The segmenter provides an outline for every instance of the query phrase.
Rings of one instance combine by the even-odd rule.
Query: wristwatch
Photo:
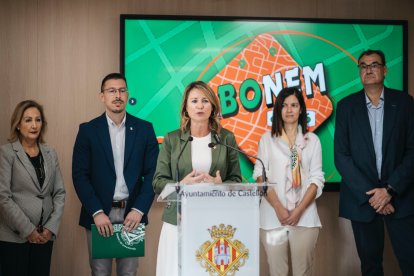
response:
[[[385,188],[387,192],[391,197],[395,197],[397,194],[393,188],[389,185],[388,184]]]

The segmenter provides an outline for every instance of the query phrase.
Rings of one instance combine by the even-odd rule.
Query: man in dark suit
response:
[[[103,236],[113,235],[113,223],[124,223],[124,231],[131,231],[137,228],[140,223],[147,223],[147,215],[154,197],[152,186],[152,181],[155,170],[158,153],[158,145],[152,125],[148,122],[137,118],[127,113],[125,107],[128,100],[128,91],[125,77],[118,73],[111,73],[102,80],[100,98],[106,109],[105,113],[89,122],[80,125],[73,152],[72,174],[74,186],[82,205],[79,224],[86,228],[91,269],[93,275],[111,275],[112,267],[112,259],[91,259],[91,224],[95,224],[99,233]],[[138,264],[138,258],[122,258],[117,260],[117,275],[136,275]]]
[[[355,240],[363,275],[383,275],[384,224],[386,225],[393,248],[403,275],[414,275],[414,116],[414,106],[412,97],[405,93],[385,87],[384,80],[387,73],[384,52],[376,50],[368,50],[359,55],[358,64],[363,90],[348,96],[340,101],[337,106],[334,150],[335,154],[335,164],[342,177],[339,208],[340,216],[351,220]]]

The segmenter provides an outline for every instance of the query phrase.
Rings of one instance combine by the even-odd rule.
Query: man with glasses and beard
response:
[[[359,71],[363,89],[342,99],[337,105],[335,139],[334,144],[335,164],[342,177],[339,208],[340,216],[351,220],[356,245],[361,264],[362,275],[383,275],[384,225],[386,225],[391,243],[403,275],[414,275],[414,122],[414,106],[412,97],[405,93],[385,87],[384,80],[388,72],[383,51],[376,50],[367,50],[362,53],[358,60]]]
[[[127,82],[124,76],[118,73],[111,73],[102,80],[100,98],[105,107],[105,112],[100,116],[86,123],[80,125],[73,151],[72,176],[75,189],[82,204],[79,223],[86,231],[91,270],[93,275],[111,275],[112,267],[112,259],[92,259],[91,252],[91,224],[95,224],[100,235],[107,237],[114,234],[113,223],[122,223],[125,231],[129,232],[137,228],[140,223],[147,223],[147,215],[154,197],[152,186],[152,181],[155,170],[158,153],[158,145],[152,124],[128,114],[125,109],[128,98]],[[136,275],[138,266],[138,258],[116,258],[117,268],[117,275]]]

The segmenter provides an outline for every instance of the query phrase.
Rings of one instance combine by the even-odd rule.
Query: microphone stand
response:
[[[179,194],[180,190],[180,184],[179,167],[179,161],[182,155],[185,148],[186,148],[187,144],[193,140],[193,137],[190,135],[187,140],[186,140],[184,145],[181,150],[178,156],[176,166],[176,182],[177,186],[176,187],[176,193]]]
[[[263,181],[264,187],[263,185],[263,190],[265,197],[267,194],[268,187],[267,184],[267,178],[264,164],[262,160],[259,157],[251,155],[240,149],[229,145],[222,142],[221,139],[217,133],[214,133],[213,136],[216,141],[216,143],[210,143],[207,145],[211,148],[215,147],[217,145],[215,144],[221,145],[236,151],[243,154],[244,155],[252,158],[257,160],[261,163],[262,167],[262,173]]]

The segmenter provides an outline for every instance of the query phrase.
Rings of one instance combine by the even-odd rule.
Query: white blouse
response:
[[[280,137],[272,137],[270,131],[263,134],[259,144],[258,157],[262,159],[265,167],[269,184],[275,184],[275,189],[281,203],[287,208],[287,203],[285,195],[285,183],[290,176],[287,175],[286,167],[290,165],[290,152],[289,145]],[[322,154],[320,140],[314,133],[309,132],[303,135],[299,125],[295,144],[302,149],[301,158],[301,180],[302,185],[301,196],[301,201],[309,186],[313,183],[317,186],[317,198],[322,194],[322,190],[324,186],[324,174],[322,171]],[[260,208],[260,220],[261,228],[267,230],[283,227],[280,223],[278,219],[275,211],[267,200],[263,197]],[[303,213],[297,225],[304,227],[321,227],[321,223],[318,215],[315,201],[313,201]],[[262,175],[262,166],[260,162],[256,162],[254,167],[253,178],[256,178]]]
[[[199,172],[204,172],[209,173],[212,161],[212,152],[211,148],[207,145],[211,142],[211,135],[210,132],[207,136],[201,137],[193,137],[193,141],[191,143],[191,150],[192,166],[195,171],[197,176]]]

